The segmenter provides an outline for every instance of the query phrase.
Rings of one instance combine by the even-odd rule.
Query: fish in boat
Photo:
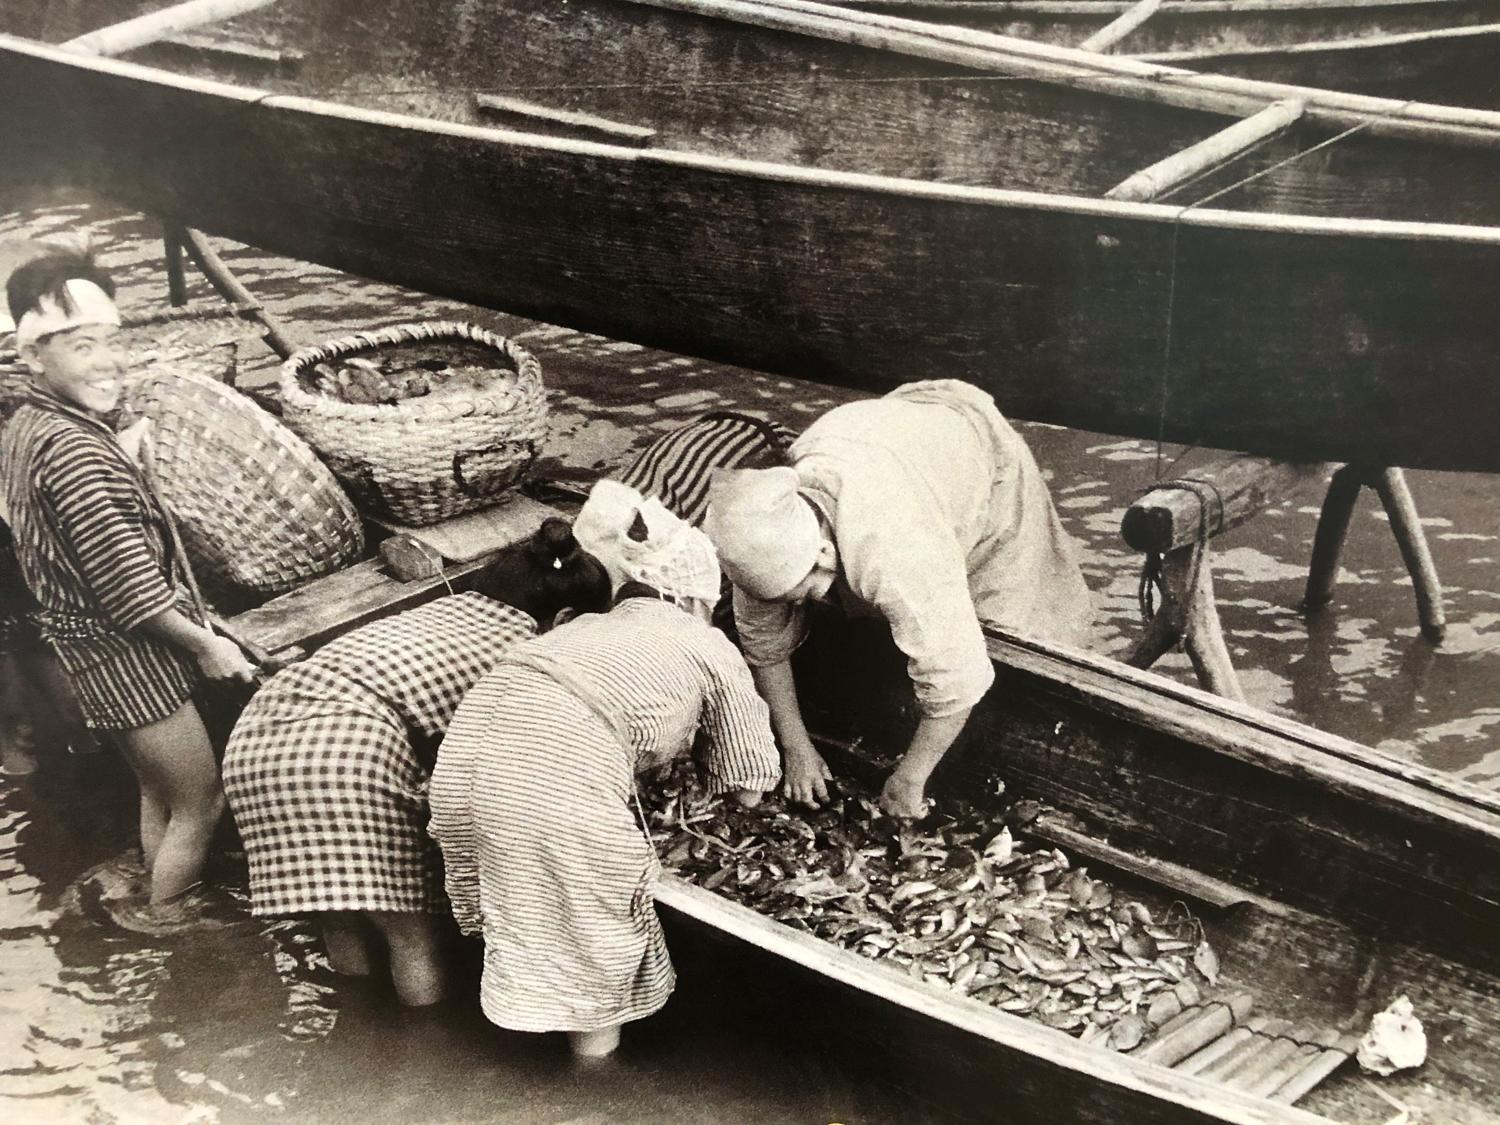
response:
[[[817,1043],[820,1051],[880,1059],[888,1082],[963,1119],[1049,1122],[1204,1121],[1307,1123],[1389,1120],[1392,1100],[1431,1121],[1490,1122],[1500,1101],[1500,943],[1500,796],[1431,769],[1095,656],[992,633],[997,681],[933,781],[940,802],[961,802],[968,820],[873,828],[855,790],[844,789],[849,812],[786,813],[771,832],[800,842],[831,835],[855,853],[873,842],[864,872],[812,870],[802,844],[775,852],[669,789],[654,798],[667,867],[656,898],[681,975],[723,992],[726,1019],[743,1010]],[[796,663],[803,709],[834,771],[873,794],[915,719],[902,658],[876,623],[832,617],[817,622]],[[269,651],[312,648],[349,626],[443,592],[441,583],[401,583],[362,563],[234,617],[234,631]],[[1429,1059],[1418,1069],[1368,1080],[1348,1058],[1353,1039],[1397,996],[1408,995],[1427,1027]],[[1068,937],[1078,937],[1124,975],[1094,979],[1093,1011],[1135,1001],[1142,1026],[1111,1018],[1109,1035],[1088,1037],[1071,1019],[1090,1002],[1066,991],[1073,974],[1041,958],[1069,958]],[[763,911],[743,888],[754,868],[769,889],[759,897],[835,901],[861,933],[848,943],[830,939],[811,911]],[[1161,1045],[1195,1020],[1228,1019],[1216,1009],[1240,1004],[1233,1025],[1175,1060]],[[958,959],[977,906],[988,912],[981,937],[1000,946],[968,975]],[[1020,929],[1011,944],[994,931],[1002,913],[984,894],[982,866]],[[893,936],[876,918],[874,894],[915,927]],[[987,999],[980,972],[1020,986]],[[448,569],[457,589],[482,561]],[[920,980],[892,952],[922,960]],[[1134,932],[1158,943],[1130,945]]]
[[[1211,75],[791,0],[476,0],[457,9],[407,0],[283,0],[215,27],[301,63],[247,72],[210,53],[165,68],[90,53],[118,48],[104,34],[52,44],[0,35],[1,136],[9,180],[74,184],[151,213],[294,257],[606,336],[873,392],[933,374],[982,384],[1010,417],[1289,458],[1479,471],[1500,470],[1500,195],[1493,191],[1500,115]]]
[[[963,27],[1217,73],[1398,97],[1496,107],[1500,98],[1489,64],[1500,32],[1500,7],[1489,0],[836,0],[841,7]]]

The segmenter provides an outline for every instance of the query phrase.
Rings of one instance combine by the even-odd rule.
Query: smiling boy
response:
[[[249,680],[253,671],[234,644],[193,619],[171,546],[168,518],[106,421],[120,402],[125,366],[118,338],[120,320],[110,279],[86,255],[54,252],[17,268],[6,287],[19,353],[30,371],[31,387],[0,435],[0,458],[17,558],[28,588],[39,605],[36,619],[74,686],[88,726],[113,733],[140,783],[142,854],[151,877],[150,900],[157,921],[171,921],[175,905],[198,882],[223,801],[209,738],[190,696],[201,677]]]

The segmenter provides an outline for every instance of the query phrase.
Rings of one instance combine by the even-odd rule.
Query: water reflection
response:
[[[816,1052],[788,1046],[786,1028],[722,1017],[740,987],[699,966],[661,1017],[632,1040],[615,1067],[579,1073],[550,1040],[498,1032],[462,1001],[425,1015],[399,1012],[384,995],[331,975],[309,930],[297,923],[235,923],[212,933],[152,940],[108,926],[88,894],[68,893],[82,872],[113,859],[130,843],[134,817],[127,772],[109,755],[87,759],[56,755],[44,772],[22,786],[0,782],[0,1089],[10,1119],[144,1122],[282,1120],[613,1122],[921,1120],[924,1111]],[[1449,638],[1439,649],[1421,641],[1401,559],[1377,504],[1366,497],[1352,524],[1332,605],[1308,617],[1298,612],[1318,497],[1312,491],[1214,542],[1212,555],[1226,636],[1251,702],[1482,784],[1500,788],[1500,601],[1493,479],[1413,472],[1410,477],[1448,598]],[[815,388],[788,405],[789,383],[415,295],[229,245],[225,254],[249,286],[304,342],[400,320],[457,315],[515,336],[541,356],[551,389],[554,429],[543,472],[586,480],[680,419],[731,400],[802,426],[838,396]],[[1181,450],[1040,426],[1021,427],[1051,480],[1065,524],[1084,544],[1085,571],[1099,612],[1096,647],[1118,653],[1138,636],[1137,581],[1141,559],[1119,539],[1120,515],[1162,467],[1183,474],[1207,456]],[[161,299],[161,253],[154,226],[138,217],[53,196],[27,200],[0,219],[0,237],[85,229],[95,234],[127,304]],[[274,356],[246,351],[241,376],[251,386],[275,377]],[[1160,673],[1192,682],[1187,660],[1177,653],[1158,665]],[[217,874],[233,886],[241,874],[232,867]]]

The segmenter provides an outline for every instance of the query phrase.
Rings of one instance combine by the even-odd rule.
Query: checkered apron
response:
[[[234,729],[224,759],[225,792],[247,849],[253,914],[272,916],[327,911],[445,912],[439,853],[426,833],[428,779],[433,765],[425,746],[441,735],[466,692],[517,642],[535,634],[535,623],[522,612],[473,592],[447,597],[357,629],[275,676],[252,700]]]

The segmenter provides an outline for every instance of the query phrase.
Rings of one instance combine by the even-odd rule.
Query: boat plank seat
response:
[[[1187,477],[1160,482],[1128,508],[1121,522],[1121,536],[1129,546],[1146,554],[1146,568],[1142,581],[1142,607],[1148,630],[1125,659],[1132,667],[1147,668],[1181,641],[1202,685],[1215,693],[1244,702],[1245,698],[1225,643],[1215,599],[1208,541],[1289,497],[1327,473],[1328,466],[1230,454],[1205,465]],[[1379,495],[1412,580],[1422,633],[1432,643],[1440,643],[1446,626],[1440,584],[1412,497],[1401,469],[1343,466],[1332,472],[1315,535],[1303,608],[1314,611],[1329,602],[1338,570],[1338,560],[1361,487],[1368,486]],[[1152,612],[1151,587],[1161,590],[1162,605]]]
[[[393,573],[384,558],[373,558],[310,582],[233,617],[226,622],[233,634],[280,661],[300,650],[310,650],[359,625],[424,603],[446,593],[463,591],[501,549],[527,538],[546,517],[563,514],[557,508],[517,495],[511,501],[486,510],[484,521],[462,516],[426,529],[403,529],[439,551],[450,541],[444,534],[445,523],[462,523],[466,530],[461,540],[466,559],[448,562],[438,574],[405,582]],[[487,547],[474,539],[479,526],[488,537]]]

